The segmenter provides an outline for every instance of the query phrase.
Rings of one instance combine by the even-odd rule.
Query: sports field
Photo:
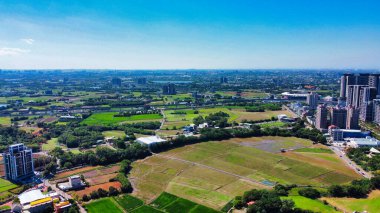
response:
[[[344,198],[323,198],[323,200],[325,200],[330,204],[336,207],[340,210],[344,212],[362,212],[367,211],[368,213],[372,213],[379,212],[380,208],[380,190],[374,190],[376,191],[372,191],[366,199]]]
[[[133,163],[133,168],[130,175],[130,179],[135,188],[134,195],[148,202],[156,198],[158,194],[164,191],[206,206],[216,209],[220,209],[236,195],[242,195],[243,192],[253,188],[270,188],[277,182],[285,184],[293,183],[302,185],[325,186],[335,183],[345,183],[360,177],[332,154],[326,153],[299,152],[283,153],[279,152],[280,148],[295,149],[313,147],[312,142],[305,139],[277,137],[254,137],[242,139],[237,138],[216,142],[207,142],[174,149]],[[298,154],[304,159],[297,159]]]
[[[154,121],[158,120],[162,118],[162,116],[158,114],[151,114],[135,115],[128,117],[114,117],[114,115],[118,113],[115,112],[106,112],[104,113],[100,113],[94,114],[87,118],[83,121],[81,122],[82,124],[93,125],[106,125],[117,124],[125,122],[133,122]]]

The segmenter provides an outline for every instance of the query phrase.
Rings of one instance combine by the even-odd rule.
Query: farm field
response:
[[[308,140],[290,137],[253,137],[244,139],[237,138],[216,142],[208,142],[191,145],[171,150],[133,163],[133,168],[130,174],[130,179],[135,188],[134,195],[147,202],[154,200],[158,194],[164,191],[206,206],[219,210],[235,196],[253,188],[270,188],[277,182],[285,184],[295,184],[319,186],[328,186],[335,183],[345,183],[361,177],[347,167],[338,158],[336,162],[333,154],[302,152],[282,153],[278,151],[282,147],[290,149],[313,147],[312,142]],[[306,160],[297,158],[294,154],[305,156]],[[312,163],[313,160],[318,162]]]
[[[94,170],[98,168],[100,168],[100,166],[86,166],[81,168],[80,168],[72,170],[71,170],[56,174],[54,178],[54,180],[65,178],[70,176],[83,173],[89,171]]]
[[[306,210],[310,210],[314,212],[333,213],[339,213],[333,207],[329,205],[325,205],[322,201],[318,200],[315,200],[301,196],[289,196],[287,197],[282,198],[285,199],[290,199],[294,201],[296,207],[302,209]]]
[[[256,112],[246,112],[245,109],[240,109],[236,108],[231,110],[238,115],[238,117],[235,121],[240,122],[244,120],[244,119],[249,120],[257,121],[258,120],[270,119],[273,117],[277,117],[277,115],[282,114],[284,114],[290,117],[294,116],[289,111],[285,110],[274,111]]]
[[[112,131],[105,131],[101,133],[105,136],[103,137],[109,137],[122,138],[126,136],[125,132],[123,131],[114,130]]]
[[[151,114],[135,115],[128,117],[114,117],[114,115],[118,113],[116,112],[107,112],[103,113],[100,113],[94,114],[87,118],[81,122],[82,124],[93,125],[104,125],[117,124],[125,122],[133,122],[140,121],[138,122],[149,121],[153,121],[158,120],[162,118],[162,116],[158,114]]]
[[[283,122],[279,121],[274,121],[276,122],[268,122],[260,124],[258,125],[263,128],[279,127],[285,127],[287,124]]]
[[[362,212],[366,211],[370,213],[375,212],[379,212],[380,206],[380,190],[374,190],[376,191],[372,191],[366,199],[344,198],[321,198],[326,201],[330,204],[336,207],[340,210],[346,212],[356,212],[354,211]]]

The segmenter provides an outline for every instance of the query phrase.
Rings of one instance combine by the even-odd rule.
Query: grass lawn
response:
[[[314,212],[333,213],[339,213],[333,207],[329,205],[326,205],[322,202],[323,201],[310,199],[302,196],[287,196],[289,197],[284,197],[281,199],[290,199],[294,201],[296,207],[302,209],[306,210],[310,210]]]
[[[114,130],[112,131],[105,131],[101,133],[106,137],[111,137],[122,138],[126,136],[125,132],[123,131]]]
[[[7,180],[0,178],[0,192],[4,192],[14,188],[19,187],[15,184],[14,184]]]
[[[135,190],[134,195],[147,202],[157,197],[157,195],[165,191],[171,194],[214,209],[220,209],[232,199],[250,189],[271,188],[267,181],[275,183],[323,186],[346,183],[360,177],[338,159],[328,159],[336,156],[327,153],[293,152],[282,153],[270,151],[282,147],[312,147],[312,141],[290,137],[253,137],[251,138],[235,138],[228,140],[201,143],[178,148],[149,157],[141,161],[133,161],[130,177],[134,182]],[[231,174],[248,177],[251,181],[241,179]],[[166,204],[165,199],[161,199],[159,208]],[[196,165],[191,162],[198,163],[205,166]],[[180,161],[176,159],[182,159],[189,162]],[[171,159],[164,157],[169,155]]]
[[[59,147],[58,142],[58,138],[52,138],[52,139],[47,141],[47,143],[42,145],[42,150],[46,151],[50,151],[54,149],[55,147]]]
[[[0,117],[0,125],[2,125],[7,126],[11,124],[10,117]]]
[[[294,150],[297,152],[304,152],[319,153],[328,153],[333,154],[333,151],[329,149],[321,148],[302,148]]]
[[[133,213],[163,213],[163,212],[159,210],[149,206],[145,205],[144,205],[130,212]]]
[[[123,213],[123,211],[116,205],[112,199],[113,198],[103,198],[98,200],[90,202],[90,203],[85,205],[85,207],[89,213]]]
[[[161,209],[167,212],[174,213],[179,212],[177,213],[186,212],[193,212],[214,213],[219,212],[215,210],[198,204],[193,202],[176,196],[168,193],[167,192],[163,192],[158,198],[151,203],[151,205],[159,209]]]
[[[107,112],[103,113],[100,113],[94,114],[89,117],[80,123],[83,123],[81,124],[94,125],[105,125],[116,124],[124,122],[143,121],[148,121],[157,120],[162,118],[162,116],[158,114],[151,114],[135,115],[128,117],[114,117],[115,114],[119,114],[116,112]]]
[[[379,212],[380,206],[380,190],[375,190],[370,193],[368,198],[364,199],[346,198],[322,198],[325,200],[330,204],[336,207],[342,211],[349,212],[353,212],[355,211],[362,212],[366,211],[370,213],[375,212]]]
[[[129,212],[143,205],[144,205],[143,201],[139,199],[129,195],[122,195],[124,196],[119,196],[114,198],[118,204],[122,207],[127,211]]]
[[[260,124],[259,126],[263,128],[279,127],[283,127],[287,125],[283,122],[279,121],[274,121],[276,122],[268,122]]]

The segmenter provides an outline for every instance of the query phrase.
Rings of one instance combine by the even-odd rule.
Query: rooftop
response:
[[[23,205],[26,204],[30,203],[34,201],[46,198],[46,196],[42,194],[42,193],[39,189],[35,189],[35,190],[28,191],[23,193],[18,196],[21,204]]]
[[[148,137],[143,137],[137,138],[137,141],[142,143],[146,144],[150,145],[148,144],[157,143],[163,142],[167,141],[157,136],[150,136]]]

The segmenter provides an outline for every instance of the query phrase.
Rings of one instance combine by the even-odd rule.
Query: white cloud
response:
[[[26,43],[27,44],[31,45],[36,41],[34,39],[28,38],[23,38],[25,39],[20,39],[21,41]]]
[[[27,53],[31,51],[30,50],[18,48],[14,48],[2,47],[4,48],[0,48],[0,56],[14,56]]]

